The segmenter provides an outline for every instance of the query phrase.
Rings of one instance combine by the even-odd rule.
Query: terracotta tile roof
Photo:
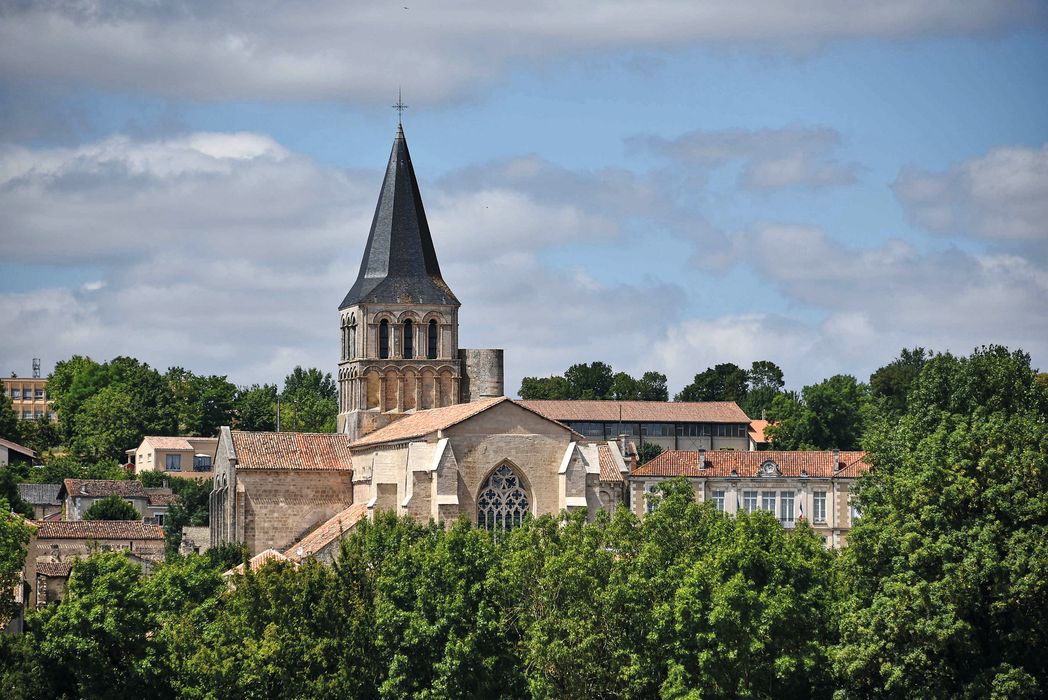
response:
[[[766,420],[752,420],[748,430],[749,435],[754,442],[761,443],[768,442],[764,432],[770,422]]]
[[[149,505],[153,506],[164,505],[172,505],[176,503],[180,500],[177,494],[173,493],[170,488],[160,487],[155,488],[146,488]]]
[[[256,572],[264,565],[272,561],[288,561],[287,557],[279,551],[272,549],[267,549],[251,558],[248,563],[252,572]],[[243,563],[221,574],[226,577],[245,573],[244,564]]]
[[[833,451],[705,451],[706,463],[704,470],[698,469],[698,451],[666,451],[649,462],[633,471],[632,476],[685,477],[729,477],[734,468],[738,477],[754,477],[760,472],[761,465],[770,460],[776,464],[783,476],[800,477],[803,469],[808,476],[816,478],[839,477],[856,477],[868,471],[870,467],[864,460],[865,451],[841,451],[839,457],[842,469],[835,475],[833,471]]]
[[[147,498],[147,494],[141,482],[135,479],[123,480],[97,480],[65,479],[59,497],[73,496],[104,497],[112,495],[118,495],[124,498]]]
[[[612,452],[611,447],[606,445],[598,445],[598,456],[600,471],[600,481],[622,482],[623,478],[622,474]]]
[[[71,562],[37,562],[36,567],[37,575],[41,574],[50,577],[68,577],[70,573],[72,564]]]
[[[104,521],[67,520],[63,521],[35,521],[37,528],[36,538],[40,539],[79,539],[164,540],[164,530],[160,525],[147,524],[141,521]]]
[[[300,541],[290,547],[284,552],[284,556],[293,561],[300,561],[324,548],[354,526],[367,515],[368,509],[366,503],[358,503],[350,506],[319,526]]]
[[[505,397],[494,397],[487,399],[440,408],[422,410],[406,416],[352,443],[353,448],[382,443],[402,441],[425,436],[440,430],[446,429],[509,399]]]
[[[581,421],[596,422],[616,422],[620,420],[634,422],[682,422],[749,423],[749,418],[735,402],[668,402],[577,400],[520,400],[520,404],[554,420],[565,422]]]
[[[238,469],[286,469],[309,470],[352,470],[352,464],[348,438],[344,434],[275,432],[251,432],[231,431]]]
[[[0,445],[9,449],[32,457],[36,457],[36,453],[32,450],[17,443],[4,439],[0,438]]]
[[[58,497],[62,484],[33,484],[19,483],[17,486],[20,497],[29,504],[36,505],[60,505],[61,501]]]

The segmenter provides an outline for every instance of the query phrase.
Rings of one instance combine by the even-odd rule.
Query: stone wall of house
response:
[[[243,503],[242,539],[253,556],[269,548],[282,551],[352,503],[351,472],[330,470],[244,469],[238,469],[236,475],[238,490],[236,498]]]

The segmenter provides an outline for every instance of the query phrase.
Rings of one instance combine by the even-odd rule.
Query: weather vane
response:
[[[401,89],[398,88],[398,100],[396,104],[391,107],[398,112],[398,124],[402,126],[402,115],[404,110],[409,108],[407,105],[403,104],[402,99]]]

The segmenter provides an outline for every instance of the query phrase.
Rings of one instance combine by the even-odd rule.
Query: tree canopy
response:
[[[92,504],[83,514],[83,520],[140,520],[142,516],[132,504],[118,495],[111,495],[100,499]]]
[[[667,379],[665,375],[655,371],[647,371],[638,379],[624,372],[615,372],[609,364],[600,361],[587,364],[581,363],[570,366],[562,376],[541,377],[524,377],[519,393],[521,399],[623,400],[668,401]]]

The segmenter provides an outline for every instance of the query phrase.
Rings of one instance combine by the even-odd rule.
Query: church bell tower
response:
[[[339,429],[354,440],[416,410],[447,406],[460,402],[462,372],[458,344],[458,315],[460,303],[442,277],[402,126],[398,127],[359,271],[355,282],[340,305],[341,350],[338,373],[339,395]],[[498,351],[499,372],[501,376],[501,351]]]

